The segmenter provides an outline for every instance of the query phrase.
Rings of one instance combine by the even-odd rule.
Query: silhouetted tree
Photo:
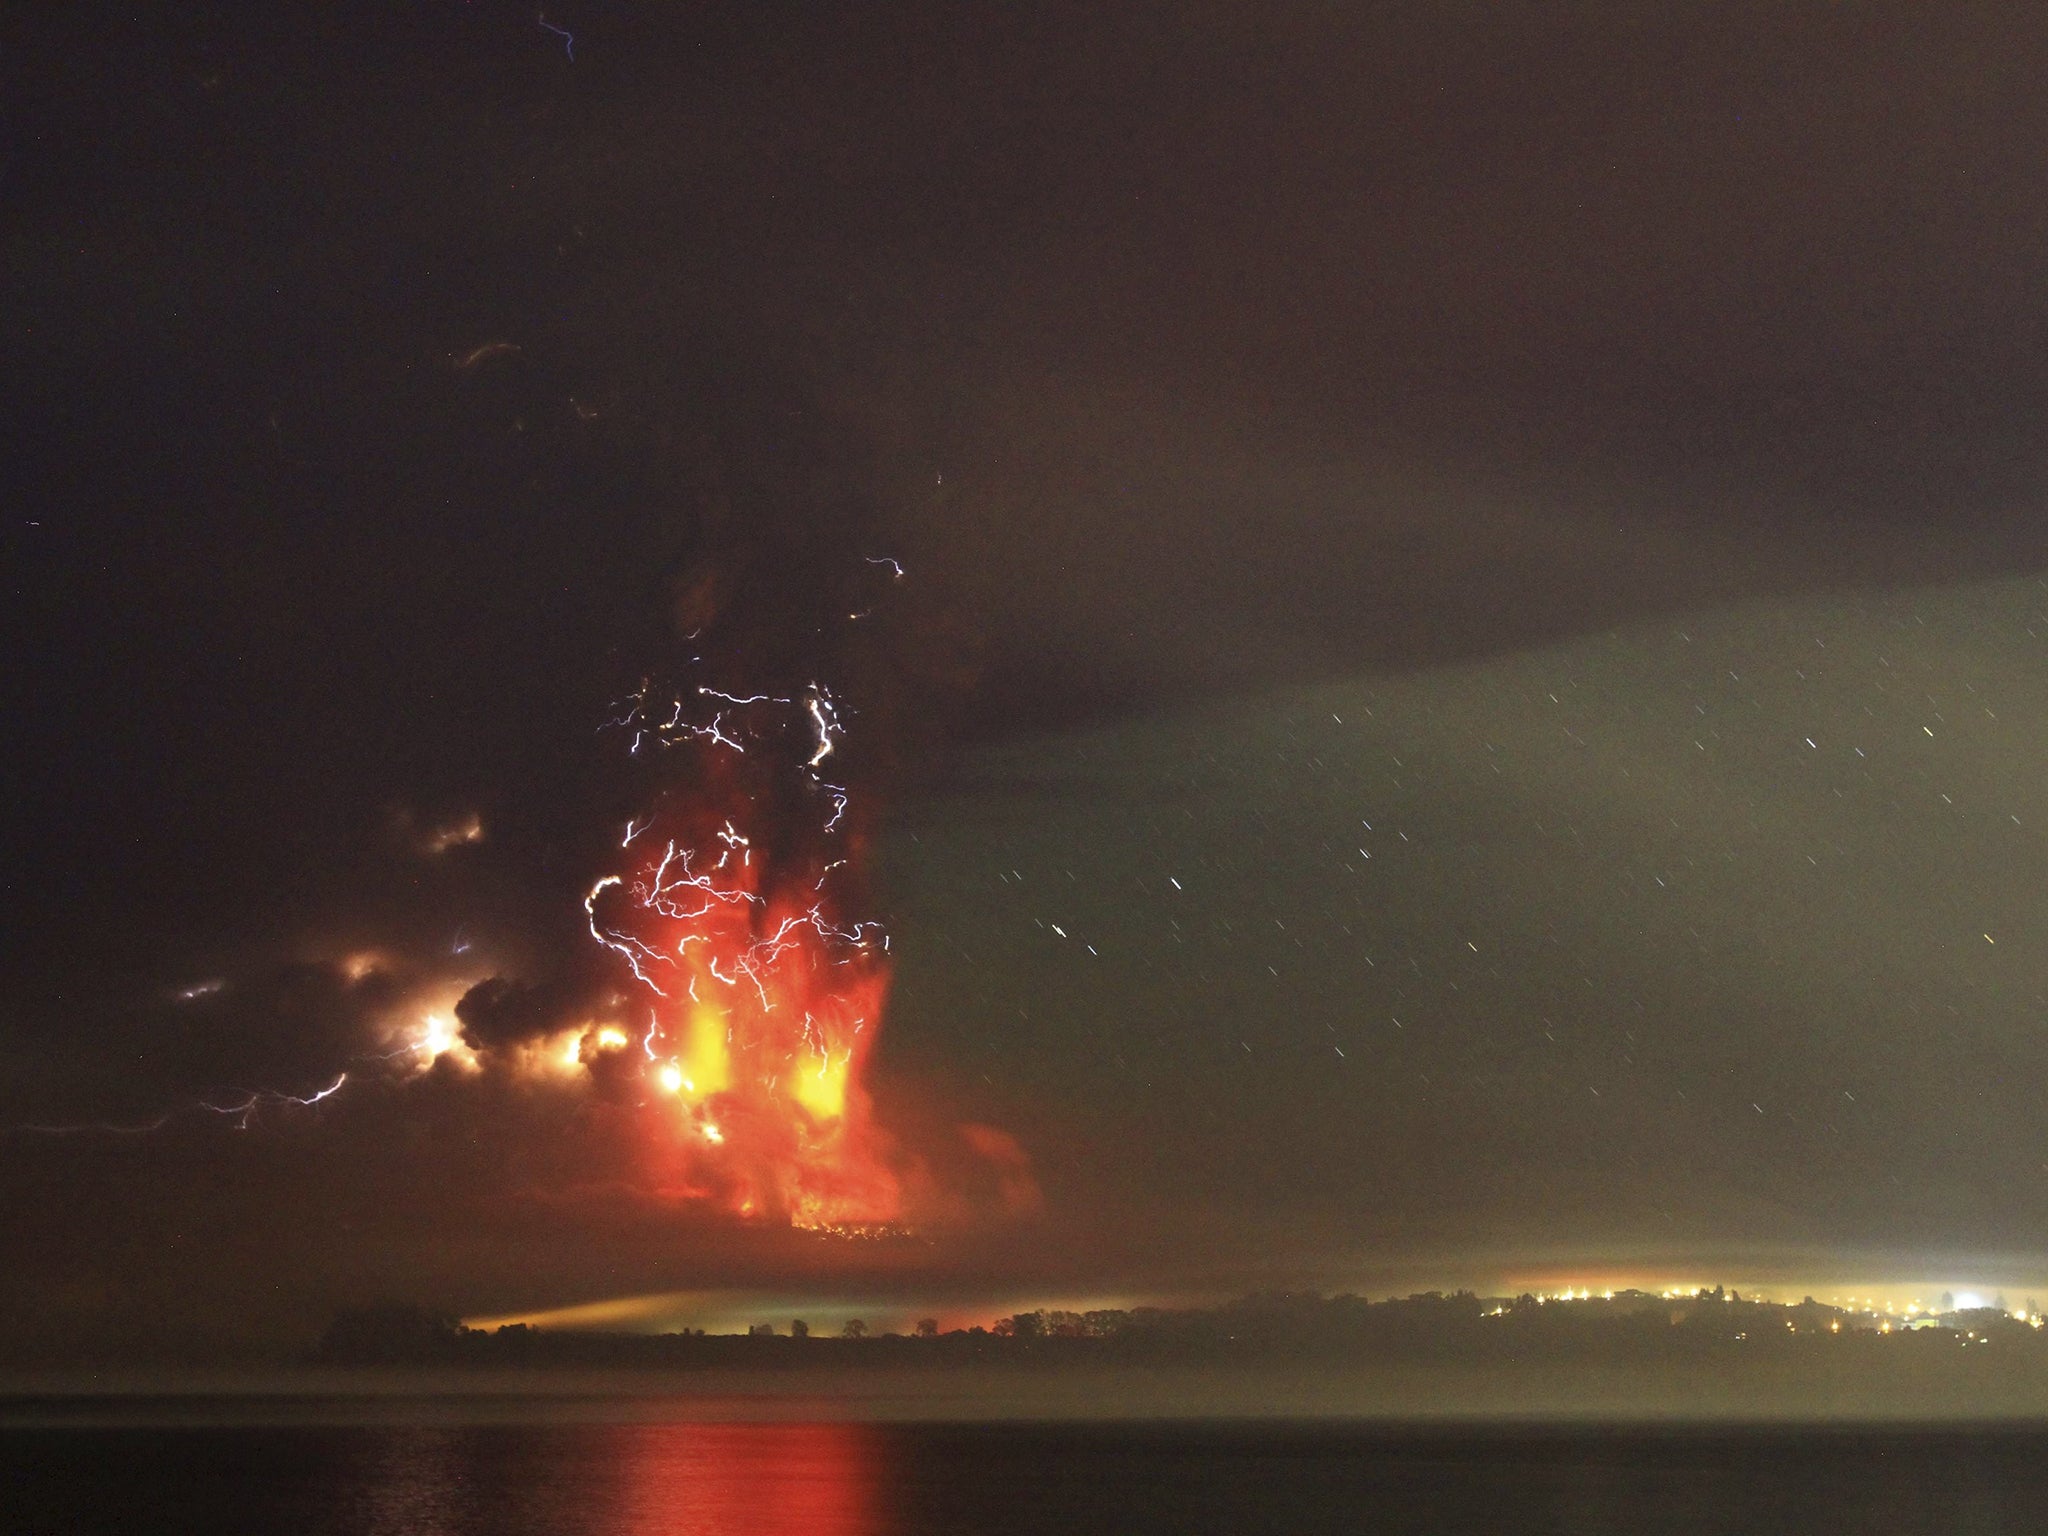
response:
[[[938,1334],[938,1325],[936,1320],[931,1318],[925,1318],[917,1321],[915,1328],[916,1337],[927,1339],[936,1338]]]
[[[846,1322],[842,1331],[843,1338],[852,1339],[860,1339],[865,1337],[868,1331],[867,1326],[863,1320],[854,1317]]]
[[[345,1364],[399,1364],[444,1359],[453,1355],[464,1332],[457,1319],[422,1307],[391,1304],[339,1311],[326,1329],[315,1353],[320,1360]]]
[[[790,1332],[790,1337],[800,1339],[808,1337],[810,1332],[807,1322],[801,1319],[797,1319],[792,1322]]]

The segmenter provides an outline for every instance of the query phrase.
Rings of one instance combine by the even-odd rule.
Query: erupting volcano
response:
[[[691,770],[647,819],[628,822],[621,845],[635,859],[629,870],[600,879],[585,899],[593,936],[621,957],[646,995],[648,1014],[639,1047],[649,1098],[664,1110],[657,1144],[668,1168],[662,1187],[680,1197],[710,1200],[733,1212],[817,1228],[855,1228],[891,1222],[901,1213],[902,1190],[862,1085],[862,1070],[876,1037],[888,981],[886,937],[877,923],[845,918],[845,904],[857,900],[862,839],[849,818],[847,792],[821,775],[842,731],[832,696],[815,686],[790,696],[739,696],[699,687],[689,697],[659,701],[644,687],[617,726],[631,733],[631,750],[678,748]]]

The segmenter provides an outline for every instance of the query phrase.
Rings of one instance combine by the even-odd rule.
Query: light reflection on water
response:
[[[535,1428],[422,1426],[376,1431],[360,1443],[353,1467],[336,1479],[342,1497],[328,1513],[337,1536],[471,1536],[484,1532],[666,1536],[877,1536],[881,1529],[875,1486],[889,1442],[874,1430],[859,1424],[772,1424],[636,1423]]]
[[[459,1501],[463,1482],[455,1433],[444,1429],[426,1429],[409,1436],[391,1438],[372,1449],[361,1486],[360,1500],[367,1530],[418,1536],[453,1536],[458,1530]]]
[[[774,1536],[866,1536],[879,1530],[875,1485],[887,1442],[872,1430],[859,1425],[645,1425],[623,1426],[618,1435],[622,1457],[620,1522],[613,1528],[624,1536],[687,1532],[695,1536],[736,1536],[743,1532]]]

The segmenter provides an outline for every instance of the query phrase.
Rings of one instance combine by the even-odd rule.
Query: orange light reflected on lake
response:
[[[614,1528],[623,1536],[872,1536],[884,1529],[878,1492],[888,1447],[883,1435],[861,1424],[682,1424],[620,1425],[611,1442],[620,1457],[619,1518]]]

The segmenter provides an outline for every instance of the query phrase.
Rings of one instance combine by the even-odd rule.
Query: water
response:
[[[13,1428],[0,1431],[0,1530],[71,1535],[192,1532],[310,1536],[901,1536],[911,1533],[1229,1533],[1654,1533],[1659,1536],[1868,1532],[1949,1536],[2048,1531],[2048,1431],[1974,1432],[1386,1430],[1336,1426],[1202,1425],[969,1425],[588,1423]]]

